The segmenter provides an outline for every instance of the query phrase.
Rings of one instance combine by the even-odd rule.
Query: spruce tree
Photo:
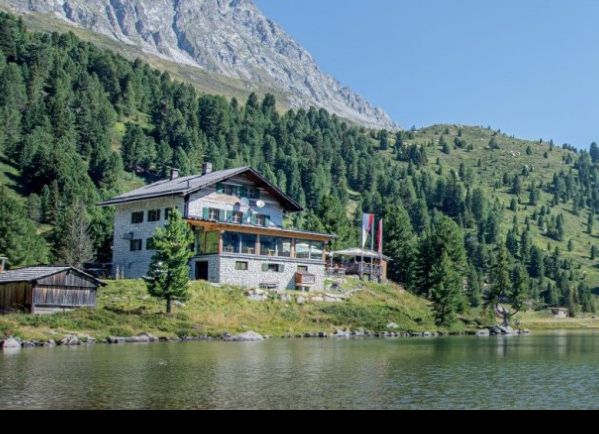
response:
[[[166,312],[170,314],[172,309],[172,302],[176,300],[181,301],[187,301],[190,295],[188,290],[189,276],[189,262],[193,254],[189,246],[193,241],[192,233],[179,211],[175,209],[169,216],[168,222],[164,228],[158,228],[153,237],[155,252],[151,260],[148,275],[145,279],[149,294],[154,297],[166,300]]]

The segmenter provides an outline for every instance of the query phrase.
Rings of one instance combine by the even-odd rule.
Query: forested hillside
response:
[[[320,109],[277,112],[273,95],[260,100],[253,94],[244,102],[199,93],[190,85],[180,83],[140,61],[132,62],[77,39],[73,34],[28,33],[16,18],[2,13],[0,23],[0,253],[8,255],[13,266],[42,262],[110,261],[112,210],[95,206],[102,199],[166,175],[169,167],[177,167],[185,174],[198,172],[202,161],[212,161],[216,170],[245,164],[253,166],[308,209],[288,223],[306,229],[331,231],[339,235],[335,248],[357,244],[357,223],[363,210],[385,216],[385,252],[392,257],[391,277],[412,291],[434,300],[438,324],[450,323],[460,312],[484,304],[486,292],[505,285],[531,307],[567,305],[572,313],[595,310],[591,289],[599,286],[595,225],[599,204],[597,181],[599,174],[599,148],[592,146],[590,153],[559,148],[545,141],[528,142],[511,138],[491,129],[453,126],[440,126],[396,133],[369,130],[350,125]]]

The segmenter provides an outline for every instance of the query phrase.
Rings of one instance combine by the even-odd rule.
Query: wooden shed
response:
[[[16,310],[23,310],[33,313],[50,313],[84,307],[95,307],[96,301],[97,287],[104,285],[100,280],[76,268],[67,266],[37,266],[11,270],[0,273],[0,312],[8,312]]]

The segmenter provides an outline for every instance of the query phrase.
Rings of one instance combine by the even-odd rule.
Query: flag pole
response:
[[[365,244],[364,235],[364,214],[362,214],[362,218],[361,237],[361,246],[363,250]],[[363,253],[361,256],[361,260],[359,270],[359,275],[361,281],[363,277],[363,272],[364,260]]]
[[[375,232],[374,228],[375,224],[374,223],[375,219],[373,217],[373,221],[371,233],[371,252],[373,252],[374,248],[374,242]],[[373,263],[374,259],[371,254],[370,280],[372,281],[374,277],[373,268]]]

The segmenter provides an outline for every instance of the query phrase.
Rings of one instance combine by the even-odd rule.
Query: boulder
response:
[[[264,295],[250,295],[249,297],[248,295],[248,300],[252,301],[261,302],[268,300],[266,299],[268,298]]]
[[[52,339],[51,339],[44,343],[44,346],[49,347],[54,347],[58,344]]]
[[[66,335],[66,336],[62,338],[59,342],[60,345],[71,346],[81,345],[81,340],[75,335]]]
[[[398,324],[394,322],[391,322],[387,324],[386,328],[394,330],[399,329],[399,325]]]
[[[337,302],[341,302],[344,300],[340,298],[335,296],[329,295],[328,294],[324,296],[324,302],[333,303]]]
[[[184,308],[186,305],[183,303],[177,300],[173,302],[173,305],[180,308]]]
[[[149,333],[145,332],[138,334],[138,337],[145,338],[147,338],[147,341],[150,342],[157,342],[159,339],[155,336]]]
[[[110,344],[117,344],[124,343],[126,342],[126,338],[122,337],[110,336],[107,338],[107,342]]]
[[[490,336],[490,331],[487,329],[480,329],[482,330],[477,330],[475,334],[477,335],[475,336],[482,336],[482,337],[486,336]]]
[[[296,300],[296,303],[302,305],[300,304],[304,304],[306,302],[306,298],[303,296],[298,296]]]
[[[21,345],[23,349],[24,348],[33,348],[37,346],[35,341],[23,341]]]
[[[339,330],[336,330],[333,336],[335,337],[342,338],[347,338],[351,337],[351,333],[350,332],[346,330],[342,330],[338,329]]]
[[[280,300],[287,303],[292,301],[291,295],[290,297],[288,294],[281,294],[279,297]]]
[[[21,348],[21,342],[13,337],[12,336],[2,341],[0,341],[0,348],[5,349],[12,349]]]
[[[253,331],[248,331],[246,332],[232,336],[227,334],[223,335],[223,339],[229,341],[240,342],[261,341],[265,340],[263,336]]]
[[[324,301],[323,297],[319,296],[315,296],[311,298],[311,301],[314,302],[322,302]]]

